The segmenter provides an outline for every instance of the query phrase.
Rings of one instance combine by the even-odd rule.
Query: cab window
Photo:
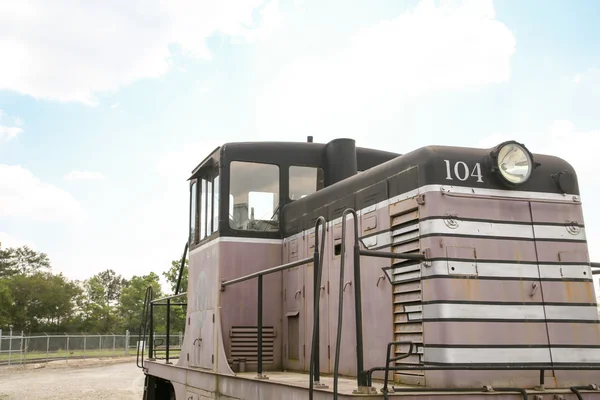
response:
[[[299,166],[291,166],[289,169],[289,196],[290,200],[296,200],[311,194],[323,188],[324,186],[324,176],[322,168]]]
[[[230,166],[229,211],[229,224],[232,229],[241,230],[270,232],[279,230],[279,177],[280,173],[278,165],[233,161]]]
[[[218,231],[218,222],[219,198],[218,194],[219,186],[219,179],[218,170],[214,170],[204,175],[191,185],[190,212],[190,240],[192,244],[198,243],[209,236],[213,233]]]

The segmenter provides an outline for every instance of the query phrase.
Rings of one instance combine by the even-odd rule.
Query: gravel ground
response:
[[[99,400],[142,400],[144,379],[144,373],[135,365],[135,357],[114,359],[94,359],[51,362],[47,364],[38,364],[21,367],[0,367],[0,400]]]

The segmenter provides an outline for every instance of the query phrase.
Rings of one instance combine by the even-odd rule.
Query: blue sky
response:
[[[63,0],[50,7],[43,0],[0,4],[0,217],[0,240],[6,244],[29,244],[52,257],[54,270],[80,280],[109,267],[126,276],[164,270],[181,255],[187,234],[187,178],[190,171],[213,148],[226,141],[276,139],[303,141],[309,134],[322,143],[335,137],[353,137],[360,145],[405,152],[427,144],[490,146],[508,138],[524,142],[532,151],[560,155],[577,167],[584,198],[584,208],[591,255],[600,261],[600,252],[592,245],[600,240],[600,215],[592,205],[600,203],[600,186],[595,175],[596,148],[600,141],[600,120],[597,110],[600,94],[600,31],[593,17],[600,11],[597,1],[472,0],[468,1],[374,1],[365,2],[293,0],[218,1],[210,5],[189,1],[102,2],[91,6]]]

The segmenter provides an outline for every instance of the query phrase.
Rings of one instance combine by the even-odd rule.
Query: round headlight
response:
[[[507,183],[516,185],[521,184],[527,181],[531,175],[533,167],[533,162],[532,157],[528,150],[523,146],[517,143],[512,142],[508,142],[498,146],[495,156],[496,166],[497,170]]]

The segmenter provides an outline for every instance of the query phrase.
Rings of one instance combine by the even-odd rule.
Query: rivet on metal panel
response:
[[[563,395],[555,394],[553,398],[553,400],[565,400],[565,397]]]
[[[417,196],[416,199],[417,204],[422,205],[426,204],[425,203],[425,194],[421,194]]]
[[[543,396],[539,395],[535,395],[534,398],[534,400],[543,400]]]
[[[578,202],[579,201],[579,197],[577,196],[573,196],[573,201]]]

